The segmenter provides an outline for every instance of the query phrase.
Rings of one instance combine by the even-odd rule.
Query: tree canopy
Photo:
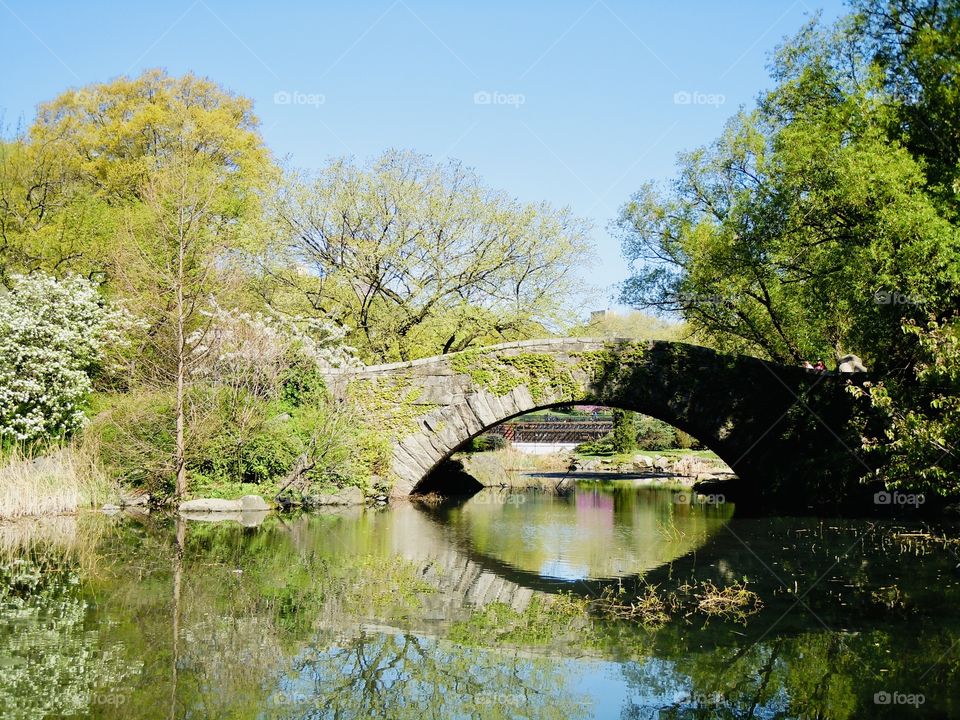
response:
[[[351,341],[370,358],[378,360],[407,359],[459,350],[479,342],[521,338],[544,333],[544,327],[556,323],[570,299],[583,288],[583,269],[592,257],[587,222],[545,203],[524,204],[484,185],[478,176],[457,161],[438,161],[410,152],[388,151],[365,167],[346,160],[335,161],[315,176],[298,178],[283,199],[280,214],[289,230],[293,269],[288,281],[305,290],[315,310],[337,319],[352,331]]]

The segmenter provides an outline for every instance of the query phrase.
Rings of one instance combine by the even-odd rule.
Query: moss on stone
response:
[[[616,377],[623,368],[645,362],[648,357],[646,344],[639,343],[622,344],[608,343],[603,349],[578,352],[571,355],[576,360],[576,369],[586,375],[591,383],[596,383]]]
[[[576,400],[581,387],[574,375],[575,366],[562,360],[549,353],[492,354],[479,349],[461,353],[451,358],[451,366],[456,372],[468,375],[476,386],[485,389],[498,396],[504,396],[520,386],[527,386],[533,400],[538,401],[550,394],[556,394],[562,399]]]
[[[418,402],[423,393],[423,388],[413,385],[411,375],[401,374],[374,378],[359,378],[350,381],[347,387],[346,396],[348,400],[360,413],[373,430],[382,436],[393,438],[401,438],[419,431],[419,419],[441,406],[435,404]]]

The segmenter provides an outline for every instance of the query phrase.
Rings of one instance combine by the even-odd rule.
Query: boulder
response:
[[[120,505],[123,507],[135,507],[148,505],[150,501],[150,495],[145,493],[141,494],[133,494],[122,496],[120,499]]]
[[[241,500],[231,500],[216,498],[208,498],[204,499],[196,499],[183,502],[179,505],[179,510],[186,513],[207,512],[241,512],[243,508]]]
[[[241,508],[244,512],[258,512],[267,511],[271,509],[269,504],[259,495],[247,495],[240,498]]]
[[[653,466],[656,470],[661,471],[665,471],[670,467],[670,463],[669,459],[663,456],[657,456],[653,461]]]
[[[319,494],[309,496],[308,501],[310,505],[320,506],[337,505],[356,505],[363,504],[365,500],[363,492],[358,487],[346,487],[332,494]]]
[[[653,467],[654,459],[649,456],[641,454],[633,456],[632,461],[634,468],[639,469],[648,469]]]

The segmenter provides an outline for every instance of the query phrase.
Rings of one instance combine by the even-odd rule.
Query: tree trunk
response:
[[[186,351],[184,291],[184,256],[185,252],[184,241],[182,234],[181,235],[178,251],[178,262],[176,278],[177,318],[177,371],[176,394],[176,443],[175,456],[176,478],[176,496],[179,500],[185,495],[187,488],[187,482],[185,462],[185,417]]]

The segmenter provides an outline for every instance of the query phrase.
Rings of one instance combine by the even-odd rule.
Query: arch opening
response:
[[[586,398],[583,402],[550,402],[507,416],[468,434],[454,447],[438,456],[429,469],[412,488],[411,495],[432,494],[454,497],[468,497],[491,485],[509,485],[489,477],[476,478],[470,471],[476,468],[476,463],[464,463],[463,459],[501,452],[505,460],[526,459],[512,470],[552,470],[558,479],[568,476],[576,480],[575,471],[585,469],[575,463],[576,458],[592,457],[595,465],[610,465],[633,477],[652,476],[680,477],[692,468],[692,459],[701,458],[700,469],[712,468],[715,474],[733,478],[733,472],[720,444],[710,437],[704,439],[695,435],[696,429],[677,418],[664,419],[665,414],[649,408],[640,409],[636,403],[597,403]],[[670,467],[654,467],[654,462],[665,454],[673,461],[682,458],[687,461],[681,472],[670,473]],[[628,456],[635,459],[635,467],[623,468]]]

